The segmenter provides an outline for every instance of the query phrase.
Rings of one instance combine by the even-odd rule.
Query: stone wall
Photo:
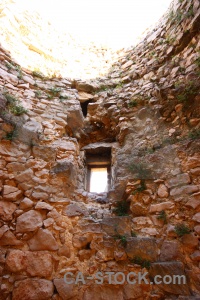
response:
[[[200,8],[199,0],[193,1],[176,1],[158,26],[137,47],[121,52],[117,62],[113,64],[112,71],[104,77],[88,81],[59,78],[47,78],[42,73],[23,70],[1,47],[0,60],[0,81],[1,85],[0,106],[1,111],[0,128],[0,267],[0,299],[26,300],[95,299],[176,299],[198,299],[200,295],[200,273],[199,269],[200,253],[199,245],[200,227],[200,139],[199,89],[200,67],[200,44],[199,40]],[[90,193],[84,189],[85,161],[83,147],[101,146],[112,145],[112,160],[111,171],[114,182],[109,192],[100,194]],[[105,275],[103,284],[99,285],[87,277],[95,275],[98,271],[102,272],[147,273],[148,283],[134,284],[109,284],[109,278]],[[186,275],[187,284],[156,284],[152,282],[154,275]],[[84,273],[85,284],[66,284],[63,279],[66,272],[71,272],[75,276],[80,272]],[[83,116],[81,105],[88,100],[87,117]]]

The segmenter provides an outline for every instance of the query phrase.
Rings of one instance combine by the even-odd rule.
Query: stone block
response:
[[[47,250],[52,251],[58,250],[58,245],[55,239],[50,231],[46,229],[39,229],[35,235],[28,241],[28,243],[30,250],[35,251]]]
[[[104,218],[101,223],[102,231],[106,233],[111,236],[118,234],[129,236],[131,236],[131,218],[129,217],[124,216],[122,217],[112,217]]]
[[[17,300],[21,299],[26,300],[50,300],[53,295],[54,290],[54,286],[52,282],[48,280],[44,279],[38,279],[32,278],[34,279],[27,279],[20,281],[16,282],[13,291],[12,300]]]
[[[141,237],[133,237],[127,239],[127,246],[125,249],[127,254],[129,258],[140,257],[143,259],[146,259],[152,261],[156,261],[158,257],[158,246],[155,238]]]
[[[66,300],[71,299],[77,296],[76,285],[74,284],[66,284],[63,278],[55,278],[53,281],[56,288],[61,299]]]
[[[17,206],[14,203],[5,201],[0,201],[0,218],[4,221],[10,221],[12,220],[14,211],[15,211]]]
[[[158,288],[166,292],[178,295],[188,295],[190,294],[187,282],[186,275],[184,272],[184,267],[183,263],[175,261],[171,261],[173,262],[158,262],[151,264],[151,269],[150,267],[149,274],[151,278],[153,278],[157,275],[161,276],[160,278],[156,278],[162,283],[156,285],[157,287]],[[172,277],[177,275],[182,276],[183,279],[178,284],[177,281],[173,283],[167,284],[163,282],[163,278],[167,275],[166,280],[168,280],[170,275],[170,280],[175,280],[175,277]],[[185,282],[184,284],[184,280],[185,278]]]
[[[41,214],[38,212],[34,210],[29,210],[31,211],[26,212],[18,217],[17,220],[16,227],[16,231],[19,232],[27,232],[34,231],[40,227],[41,227],[43,223],[43,219]]]

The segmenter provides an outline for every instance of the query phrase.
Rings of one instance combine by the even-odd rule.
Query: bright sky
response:
[[[94,192],[99,193],[108,191],[107,190],[107,168],[93,168],[91,169],[90,184],[90,192]]]
[[[16,0],[17,4],[25,8],[32,8],[42,13],[45,18],[51,19],[51,23],[53,24],[61,30],[69,32],[78,35],[80,39],[88,39],[98,43],[98,42],[119,48],[132,45],[138,36],[148,27],[156,22],[168,8],[172,0],[28,0]]]

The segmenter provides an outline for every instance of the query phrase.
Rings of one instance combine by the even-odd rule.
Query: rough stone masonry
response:
[[[200,230],[200,83],[200,0],[178,0],[173,2],[170,9],[155,28],[136,47],[121,51],[107,74],[89,81],[57,77],[49,78],[38,72],[23,69],[14,61],[8,51],[1,47],[0,52],[0,226],[0,300],[83,300],[106,300],[110,298],[120,300],[174,299],[187,300],[200,299],[200,250],[199,246]],[[86,277],[92,276],[98,272],[148,273],[147,279],[150,284],[140,283],[109,284],[108,275],[100,286],[87,278],[85,284],[66,284],[63,277],[68,271],[75,276],[80,272]],[[109,148],[110,185],[108,193],[90,193],[86,187],[88,166],[86,158],[102,157],[104,163]],[[152,279],[156,276],[177,275],[186,276],[187,284],[156,284]]]

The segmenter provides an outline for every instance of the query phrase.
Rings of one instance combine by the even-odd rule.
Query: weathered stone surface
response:
[[[17,76],[14,75],[6,72],[6,71],[0,68],[0,77],[7,81],[8,82],[13,83],[11,84],[16,85],[18,84],[18,80]]]
[[[17,239],[13,233],[9,230],[7,231],[6,231],[3,235],[0,240],[0,246],[22,246],[23,244],[23,242]]]
[[[195,193],[197,194],[194,194],[191,196],[186,204],[186,206],[191,207],[195,209],[199,206],[200,206],[200,193]]]
[[[34,202],[30,199],[26,197],[20,202],[20,207],[21,209],[25,209],[32,208],[34,204]]]
[[[95,252],[90,249],[82,249],[84,250],[79,250],[78,255],[78,256],[80,260],[80,261],[89,260],[92,255],[93,254],[95,254],[93,253]]]
[[[78,94],[79,100],[81,103],[85,102],[85,101],[93,99],[95,97],[93,95],[85,92],[79,92]]]
[[[56,152],[54,148],[53,147],[45,146],[33,146],[33,155],[36,157],[41,159],[45,161],[55,161],[56,156]]]
[[[10,228],[6,225],[2,225],[4,226],[0,227],[0,239],[4,234],[4,233],[8,231],[9,229]]]
[[[15,187],[14,186],[4,185],[3,192],[3,197],[5,200],[12,201],[16,201],[21,198],[22,194],[22,191]]]
[[[57,278],[53,280],[55,286],[61,299],[66,300],[71,299],[77,296],[77,292],[75,288],[77,286],[74,284],[67,284],[64,280],[63,278],[57,279]],[[71,279],[70,280],[71,282]]]
[[[179,188],[180,187],[175,188],[170,191],[170,195],[172,196],[176,196],[184,194],[191,194],[197,192],[199,190],[198,186],[194,185],[185,185],[187,186],[183,186]]]
[[[143,233],[147,236],[155,236],[159,233],[158,232],[155,228],[142,228],[141,231]]]
[[[131,235],[131,221],[130,217],[127,217],[123,216],[125,217],[120,217],[104,218],[101,223],[102,231],[107,233],[108,235],[112,236],[118,234],[116,233],[121,234],[129,236]]]
[[[157,262],[159,263],[155,263],[151,264],[151,268],[150,269],[149,274],[151,277],[155,277],[156,275],[160,275],[162,279],[163,277],[167,275],[172,276],[174,275],[185,276],[185,282],[187,283],[186,275],[184,272],[184,267],[183,263],[179,262]],[[174,294],[189,295],[190,293],[187,285],[188,284],[184,284],[182,280],[180,285],[176,283],[166,284],[162,282],[158,285],[157,286],[158,288],[170,293]],[[161,281],[160,279],[159,277],[159,281]]]
[[[191,179],[190,181],[190,175],[189,177],[188,173],[183,173],[185,174],[180,174],[176,176],[175,177],[168,180],[167,181],[167,186],[170,188],[177,187],[175,186],[180,186],[190,183]]]
[[[62,245],[64,246],[60,247],[59,246],[58,255],[63,256],[65,256],[69,258],[71,255],[71,251],[69,246],[67,245]]]
[[[147,215],[148,211],[148,208],[140,203],[137,203],[131,202],[130,207],[130,209],[133,215],[133,216],[137,217],[135,216],[143,216]]]
[[[164,241],[161,247],[160,260],[163,261],[168,261],[177,260],[180,256],[180,246],[178,242],[176,241]]]
[[[36,84],[35,83],[35,80],[34,80],[29,76],[23,76],[23,80],[31,84],[32,85]]]
[[[43,222],[43,220],[42,215],[38,212],[33,210],[29,210],[31,211],[26,212],[17,218],[16,231],[19,232],[26,232],[33,231],[37,229],[42,226]]]
[[[5,201],[0,201],[0,218],[4,221],[8,221],[12,220],[14,211],[15,211],[17,206],[13,203]]]
[[[88,287],[84,293],[83,300],[93,300],[91,299],[100,300],[110,300],[111,298],[119,300],[123,300],[123,295],[122,288],[118,287],[110,286],[100,286],[94,285],[89,288]]]
[[[198,213],[197,213],[193,216],[192,220],[196,221],[196,222],[200,223],[200,212]]]
[[[83,234],[82,233],[78,233],[73,236],[72,242],[74,247],[80,249],[86,247],[92,240],[92,235],[91,233],[87,233]]]
[[[124,295],[124,300],[137,299],[145,299],[145,294],[144,296],[145,288],[147,291],[147,286],[145,287],[146,286],[141,284],[135,283],[137,284],[126,284],[123,289]]]
[[[196,236],[192,233],[188,234],[185,234],[181,239],[182,243],[185,247],[192,248],[196,248],[198,246],[199,242],[199,240],[197,236]]]
[[[54,291],[54,287],[52,282],[44,279],[26,279],[15,283],[15,286],[14,286],[12,299],[15,300],[23,299],[24,300],[50,300],[52,296]]]
[[[115,251],[114,252],[114,257],[116,261],[122,261],[127,259],[127,255],[126,255],[125,251],[119,250]]]
[[[25,157],[28,155],[28,151],[27,153],[24,153],[15,147],[11,145],[12,146],[7,147],[6,144],[1,143],[0,148],[0,154],[2,155],[14,157],[21,157],[23,154]]]
[[[80,207],[78,204],[74,203],[75,204],[70,204],[63,209],[63,214],[68,216],[70,217],[75,216],[86,215],[87,213],[87,211]]]
[[[197,233],[198,234],[200,235],[200,225],[198,225],[194,227],[194,229]]]
[[[148,217],[135,217],[137,218],[133,218],[133,223],[137,224],[138,225],[152,225],[153,224],[150,218]]]
[[[39,192],[35,191],[32,193],[32,197],[36,199],[43,200],[47,200],[49,196],[48,194],[44,192]]]
[[[156,239],[152,238],[133,237],[127,239],[127,245],[126,249],[125,249],[128,256],[128,257],[133,258],[137,256],[142,257],[140,258],[146,259],[152,261],[156,261],[158,257],[158,247],[156,241]]]
[[[94,91],[94,86],[91,85],[91,84],[81,81],[76,81],[75,86],[76,84],[76,89],[79,91],[81,91],[89,93]]]
[[[32,179],[33,175],[34,175],[33,170],[29,169],[25,170],[24,172],[20,172],[20,174],[15,176],[16,180],[21,183],[22,182],[28,181]]]
[[[161,212],[159,211],[173,209],[174,207],[174,203],[170,201],[166,201],[168,202],[164,202],[157,204],[152,204],[150,207],[150,213],[157,212]]]
[[[54,251],[58,249],[58,245],[55,239],[50,231],[46,229],[39,229],[32,239],[29,240],[28,243],[30,250],[35,251],[45,250]]]
[[[45,227],[48,227],[52,225],[53,223],[54,225],[54,221],[55,222],[53,218],[47,218],[49,219],[45,219],[43,223]]]
[[[23,264],[23,260],[25,256],[24,252],[20,250],[11,250],[8,254],[6,258],[6,264],[8,268],[11,272],[19,272],[26,268],[25,267]]]
[[[44,202],[38,202],[35,207],[35,209],[39,210],[42,209],[49,210],[50,212],[53,208],[54,207],[49,204]]]
[[[159,197],[164,198],[168,197],[169,194],[168,191],[167,187],[163,184],[160,184],[158,188],[158,191],[157,192]]]
[[[17,250],[11,250],[8,254],[6,258],[6,264],[8,268],[11,272],[20,272],[25,271],[28,275],[32,276],[36,276],[43,277],[47,278],[52,275],[53,269],[53,263],[51,255],[49,253],[41,251],[39,252],[33,252]]]

